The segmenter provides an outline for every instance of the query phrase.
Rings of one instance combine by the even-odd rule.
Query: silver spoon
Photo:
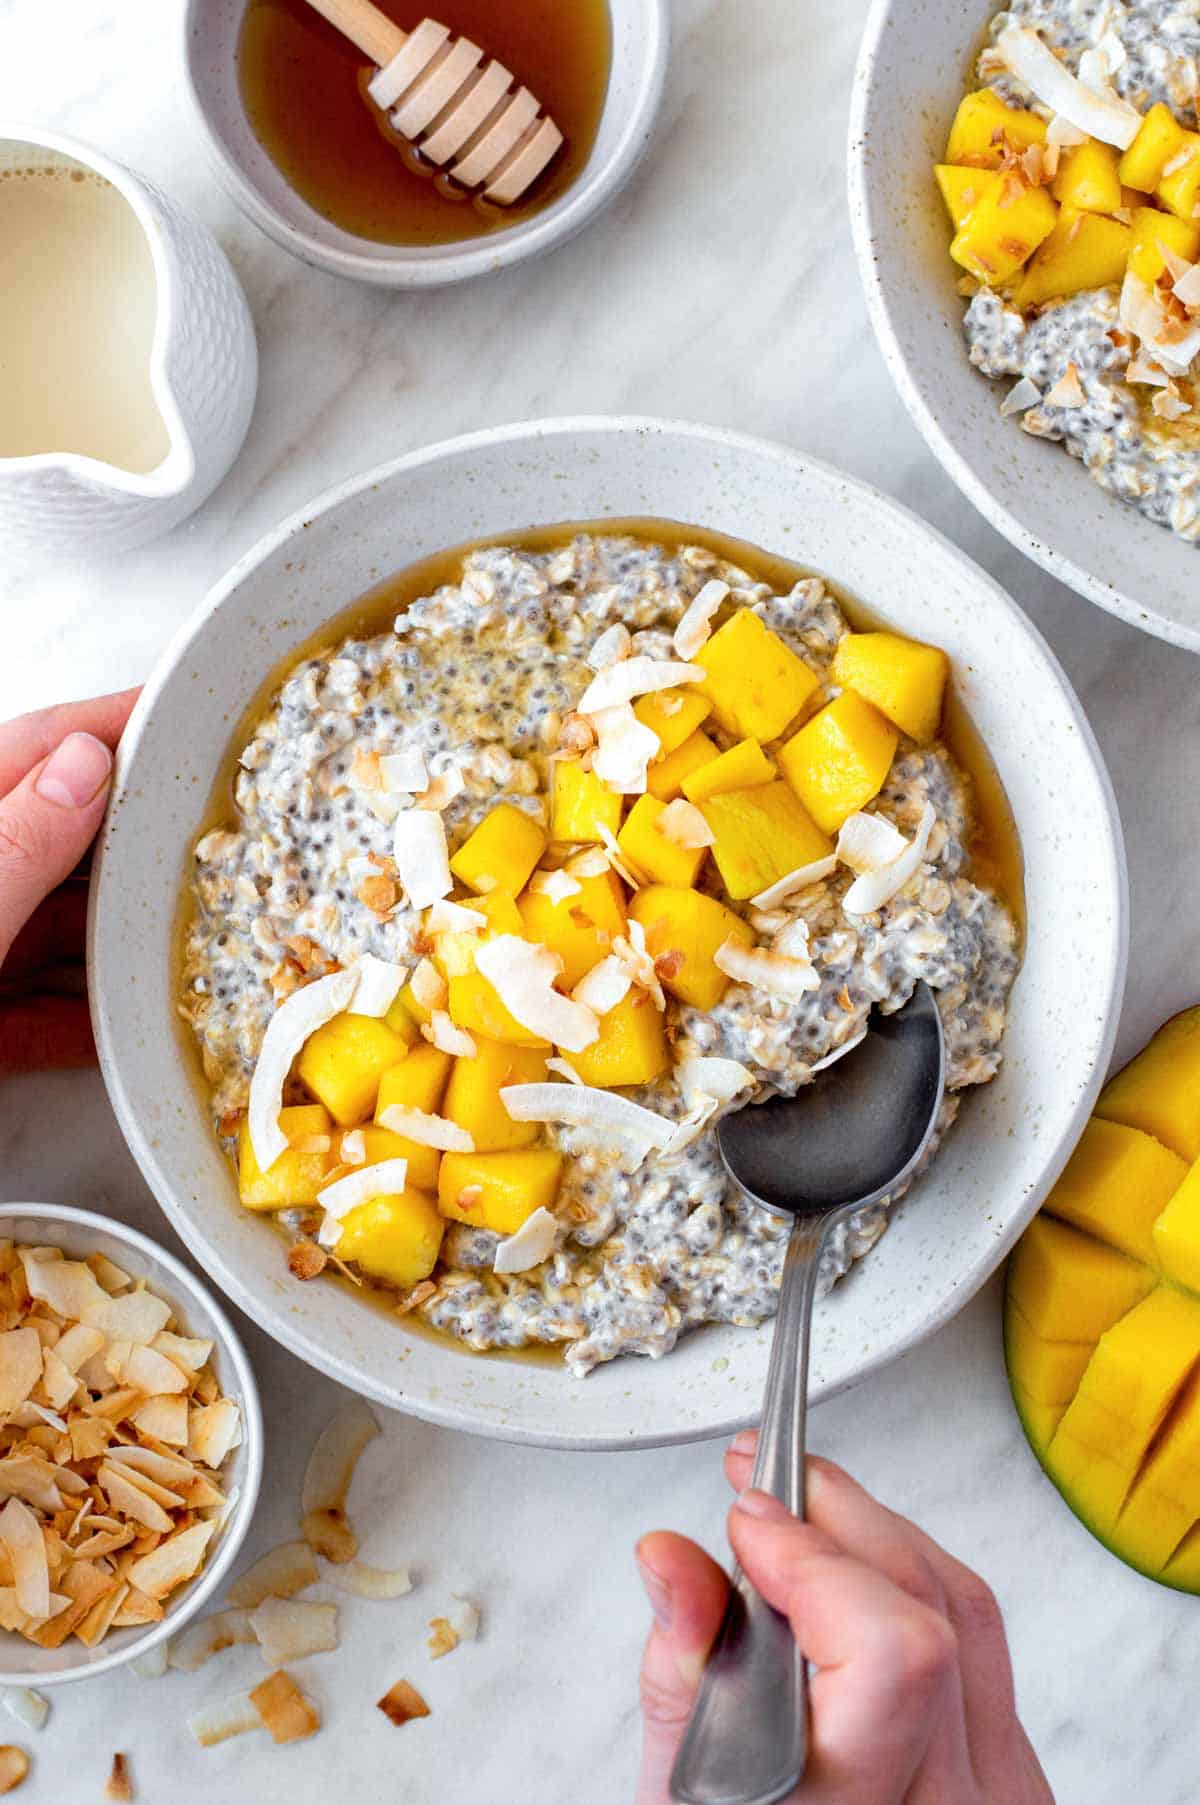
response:
[[[850,1214],[894,1192],[911,1174],[930,1143],[945,1090],[942,1022],[930,987],[919,981],[909,1002],[893,1015],[874,1015],[862,1043],[792,1097],[776,1097],[724,1117],[716,1131],[725,1168],[755,1203],[793,1221],[785,1261],[752,1484],[781,1500],[797,1517],[804,1515],[804,1456],[811,1313],[821,1252],[830,1231]],[[735,1565],[726,1615],[713,1648],[671,1777],[671,1798],[683,1805],[771,1805],[787,1796],[803,1777],[807,1755],[806,1667],[786,1619],[767,1604]]]

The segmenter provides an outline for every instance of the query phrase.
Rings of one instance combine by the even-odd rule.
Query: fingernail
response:
[[[670,1588],[639,1555],[638,1565],[641,1578],[657,1622],[664,1628],[669,1628],[672,1616],[672,1602]]]
[[[740,1493],[735,1502],[735,1508],[752,1517],[775,1522],[794,1522],[792,1514],[782,1502],[765,1492],[754,1489],[747,1489]]]
[[[755,1452],[757,1443],[757,1432],[753,1430],[744,1430],[737,1433],[731,1442],[730,1451],[735,1454],[742,1455],[751,1455]]]
[[[65,808],[79,809],[93,801],[110,777],[113,762],[111,752],[99,739],[86,732],[74,732],[67,736],[52,754],[36,783],[36,793],[45,800]]]

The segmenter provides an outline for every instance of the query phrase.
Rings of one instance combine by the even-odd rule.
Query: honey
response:
[[[592,151],[607,89],[611,56],[611,24],[606,0],[440,0],[427,8],[424,0],[375,0],[382,11],[407,31],[431,15],[504,65],[536,96],[564,134],[565,146],[517,204],[506,208],[463,193],[414,153],[368,96],[367,85],[375,71],[363,54],[302,0],[248,0],[239,47],[239,77],[243,104],[253,131],[289,183],[315,211],[347,233],[381,244],[429,246],[483,238],[544,209],[571,188]]]

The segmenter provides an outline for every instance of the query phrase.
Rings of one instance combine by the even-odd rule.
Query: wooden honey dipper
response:
[[[368,0],[307,0],[309,4],[378,66],[367,90],[377,105],[390,115],[391,124],[430,163],[445,170],[462,187],[502,206],[515,203],[549,164],[564,142],[562,133],[527,87],[515,85],[511,72],[464,37],[454,38],[447,27],[427,17],[408,34]]]

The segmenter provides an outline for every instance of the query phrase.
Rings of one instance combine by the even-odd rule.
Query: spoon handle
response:
[[[805,1662],[786,1618],[766,1603],[739,1567],[734,1566],[728,1609],[710,1656],[671,1778],[671,1798],[681,1805],[771,1805],[787,1796],[803,1776],[807,1753],[807,1694]],[[778,1498],[798,1517],[804,1515],[804,1463],[809,1347],[813,1299],[826,1221],[796,1221],[787,1248],[752,1484]]]

